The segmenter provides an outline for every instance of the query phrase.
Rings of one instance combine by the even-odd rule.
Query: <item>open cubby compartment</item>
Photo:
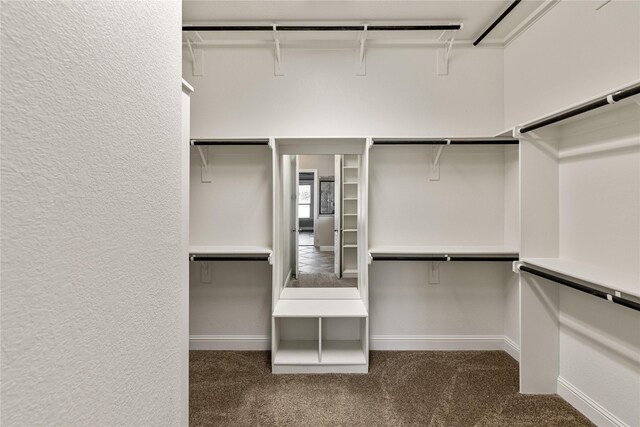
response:
[[[274,373],[354,372],[366,373],[368,364],[368,317],[274,317],[275,326],[273,366]]]
[[[343,158],[343,167],[346,169],[357,169],[359,166],[359,156],[357,155],[344,155]]]
[[[272,248],[272,178],[272,152],[268,146],[202,146],[191,148],[190,169],[190,246],[231,247],[261,247]],[[207,167],[203,163],[198,148],[200,148],[207,161]]]
[[[362,317],[348,318],[344,317],[330,317],[326,318],[320,318],[321,328],[321,363],[331,365],[366,365],[368,361],[368,347],[366,338],[368,333],[368,317]]]
[[[593,288],[620,292],[622,296],[640,296],[640,223],[640,107],[630,100],[601,108],[558,124],[538,129],[521,136],[521,260],[527,265]],[[520,386],[522,393],[557,393],[559,376],[570,382],[575,380],[570,365],[589,359],[589,370],[603,374],[613,385],[626,380],[620,373],[626,368],[618,360],[619,356],[602,356],[613,353],[612,346],[598,342],[596,331],[607,330],[611,325],[629,320],[628,309],[588,295],[526,272],[520,272],[521,345]],[[617,401],[631,401],[628,396],[611,391]],[[575,334],[572,324],[581,326],[584,336]],[[620,347],[632,347],[634,342],[620,341]],[[582,389],[587,394],[597,394],[598,390]]]
[[[420,145],[375,145],[370,149],[369,160],[368,223],[370,248],[385,247],[476,247],[504,248],[503,252],[519,252],[519,145],[458,145],[442,146]],[[438,165],[433,165],[439,149],[442,149]]]
[[[276,336],[274,350],[274,357],[273,361],[274,365],[312,365],[320,363],[320,318],[316,317],[274,317]]]
[[[344,213],[355,214],[357,213],[358,202],[356,198],[351,198],[345,197],[343,203],[343,207]]]
[[[343,187],[343,197],[347,199],[357,199],[358,197],[358,188],[357,184],[345,184]]]
[[[357,229],[357,215],[354,214],[350,215],[345,215],[347,214],[343,215],[343,229]]]
[[[350,246],[345,243],[343,253],[343,271],[346,278],[347,273],[350,272],[357,274],[357,259],[358,251],[357,245]]]
[[[346,229],[344,230],[343,231],[343,243],[346,245],[357,245],[358,243],[358,238],[357,230],[355,229]]]
[[[357,183],[359,174],[358,173],[358,169],[356,168],[352,168],[344,167],[343,170],[343,179],[345,184],[353,183]]]

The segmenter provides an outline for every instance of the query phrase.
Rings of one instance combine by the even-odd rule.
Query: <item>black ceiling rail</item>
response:
[[[514,256],[471,256],[467,255],[463,256],[433,255],[418,255],[414,256],[410,255],[378,255],[372,254],[372,261],[431,261],[454,262],[474,262],[478,261],[497,262],[507,261],[509,262],[518,261],[520,257]]]
[[[617,296],[614,294],[590,287],[546,272],[523,265],[519,267],[519,270],[535,275],[571,288],[591,295],[635,310],[640,312],[640,303],[621,297]]]
[[[500,22],[522,1],[520,0],[514,0],[509,6],[490,26],[473,42],[473,46],[477,46]]]
[[[228,32],[240,31],[244,32],[249,31],[334,31],[436,31],[456,31],[462,28],[462,24],[435,24],[433,25],[336,25],[273,25],[269,26],[261,25],[201,25],[183,26],[182,31],[215,32],[230,31]]]
[[[265,146],[269,145],[269,139],[191,139],[189,143],[193,146],[250,146],[248,145],[255,146],[257,145],[261,146]]]
[[[595,109],[615,103],[640,93],[640,84],[636,84],[581,105],[564,112],[557,114],[522,127],[519,131],[521,133],[526,133],[567,119],[587,112]]]
[[[430,138],[424,139],[396,139],[374,138],[372,143],[375,145],[515,145],[519,144],[519,140],[514,138],[472,138],[434,139]]]
[[[442,24],[440,25],[375,25],[371,25],[367,26],[367,31],[449,31],[447,30],[455,31],[460,30],[463,26],[460,24]]]
[[[225,255],[211,255],[204,254],[200,255],[189,255],[189,260],[192,261],[269,261],[269,255],[250,255],[252,256],[244,255],[233,256]]]

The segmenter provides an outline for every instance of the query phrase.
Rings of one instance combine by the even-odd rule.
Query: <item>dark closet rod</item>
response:
[[[503,261],[507,261],[511,262],[520,260],[518,257],[493,257],[471,256],[446,256],[442,255],[434,256],[418,256],[396,255],[372,255],[373,261],[441,261],[445,262],[450,261],[461,261],[465,262],[484,261],[498,262]]]
[[[640,303],[608,293],[604,291],[592,288],[552,274],[525,266],[520,266],[520,270],[546,279],[577,290],[612,302],[635,310],[640,312]]]
[[[518,131],[521,133],[526,133],[561,121],[584,113],[619,101],[630,97],[640,93],[640,84],[636,84],[624,89],[612,93],[608,95],[561,113],[551,116],[547,118],[523,127]]]
[[[473,46],[477,46],[500,22],[519,4],[521,0],[514,0],[509,6],[490,26],[473,42]]]
[[[269,145],[269,139],[248,139],[228,140],[196,139],[192,139],[190,142],[192,146],[233,146],[256,145]]]
[[[365,27],[364,25],[328,25],[322,26],[300,25],[283,25],[269,26],[259,25],[253,26],[241,25],[237,26],[229,25],[224,26],[216,25],[205,25],[183,26],[182,31],[218,32],[223,31],[275,31],[314,31],[363,31],[366,29],[368,31],[435,31],[458,30],[462,28],[462,24],[446,24],[442,25],[369,25]]]
[[[190,255],[189,258],[190,261],[268,261],[269,257],[268,255],[258,256],[228,256],[206,255]]]
[[[515,145],[519,144],[519,140],[512,138],[496,138],[492,139],[488,138],[477,138],[473,139],[394,139],[373,139],[373,143],[376,145]]]

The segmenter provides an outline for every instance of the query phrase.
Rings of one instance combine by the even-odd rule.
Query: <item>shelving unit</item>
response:
[[[272,252],[270,248],[253,246],[193,246],[189,248],[189,257],[191,261],[211,261],[220,260],[231,261],[236,260],[240,261],[259,260],[265,260],[270,261]]]
[[[357,230],[358,212],[358,200],[359,164],[360,160],[358,155],[343,155],[342,162],[342,178],[343,182],[342,193],[342,240],[341,238],[342,245],[341,249],[342,253],[342,277],[347,278],[357,278],[358,274],[357,264],[358,256],[358,234]]]
[[[521,137],[521,261],[514,270],[519,271],[521,332],[520,389],[521,393],[556,393],[564,390],[558,377],[570,383],[576,380],[569,366],[583,360],[589,360],[589,369],[600,373],[613,383],[624,382],[626,365],[620,364],[611,347],[598,342],[598,330],[637,328],[637,311],[640,306],[640,223],[640,108],[638,102],[640,83],[635,83],[583,101],[517,127],[513,132]],[[599,392],[584,385],[582,392],[593,395]],[[637,399],[625,396],[625,405],[635,405]],[[581,324],[582,335],[575,335],[573,324]]]
[[[368,313],[362,300],[281,300],[277,303],[273,313],[274,340],[273,373],[316,373],[333,372],[366,373],[368,364],[368,347],[367,343],[368,327]]]

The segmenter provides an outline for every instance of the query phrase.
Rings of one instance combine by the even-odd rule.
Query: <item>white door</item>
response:
[[[298,279],[299,275],[299,263],[298,259],[299,255],[299,220],[298,216],[299,184],[298,155],[292,157],[292,173],[296,176],[292,181],[294,188],[293,194],[295,195],[292,204],[292,225],[293,223],[292,231],[294,236],[293,243],[293,248],[295,268],[294,267],[295,278]]]
[[[342,217],[341,213],[342,189],[342,155],[335,155],[335,166],[334,199],[335,203],[334,216],[334,271],[337,277],[341,278],[341,262],[342,248],[341,244],[342,236]]]

